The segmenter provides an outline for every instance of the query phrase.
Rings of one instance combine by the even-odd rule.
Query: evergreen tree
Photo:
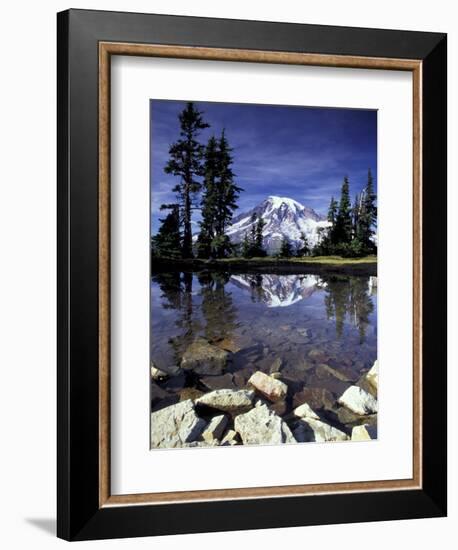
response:
[[[238,208],[237,201],[239,194],[242,190],[234,181],[234,174],[232,170],[233,158],[231,154],[232,150],[225,135],[224,129],[218,142],[217,169],[218,175],[216,205],[215,234],[221,236],[225,234],[226,228],[232,220],[234,210]]]
[[[283,237],[283,239],[281,245],[279,256],[283,258],[290,258],[293,254],[292,247],[287,237]]]
[[[301,232],[301,238],[302,244],[299,248],[297,252],[297,257],[301,257],[309,255],[311,251],[310,248],[308,240],[304,232]]]
[[[336,223],[338,211],[338,204],[334,197],[331,197],[327,215],[327,220],[331,225],[326,231],[322,232],[320,243],[320,253],[323,254],[331,253],[331,246],[336,243],[337,237]]]
[[[331,199],[328,211],[327,217],[327,221],[333,224],[335,224],[337,216],[338,205],[336,200],[332,196]]]
[[[352,233],[353,239],[359,239],[360,228],[359,221],[361,210],[361,203],[362,195],[356,194],[353,205],[352,210]]]
[[[223,130],[220,139],[210,138],[205,151],[204,176],[204,191],[202,199],[202,215],[201,230],[198,240],[198,253],[200,257],[214,257],[219,258],[227,256],[233,250],[229,238],[225,232],[232,219],[234,210],[238,207],[237,202],[239,194],[242,189],[235,184],[232,168],[233,159],[228,141]]]
[[[241,248],[241,255],[245,258],[249,258],[251,253],[251,247],[248,232],[245,232]]]
[[[154,254],[160,257],[165,257],[177,259],[181,257],[181,240],[180,225],[179,206],[176,204],[166,204],[161,206],[161,210],[167,209],[172,211],[163,219],[161,219],[161,226],[156,236],[152,240],[152,247]]]
[[[266,223],[262,217],[259,217],[256,224],[255,232],[254,247],[254,251],[253,255],[257,257],[265,257],[267,254],[263,246],[263,230],[266,224]]]
[[[370,170],[369,169],[367,183],[363,195],[361,203],[361,209],[359,219],[359,238],[365,249],[369,252],[374,250],[375,246],[372,239],[374,232],[377,220],[376,193],[375,195],[373,184],[373,178]]]
[[[341,190],[341,195],[335,225],[335,231],[332,232],[336,243],[340,245],[345,245],[350,243],[352,236],[352,227],[351,204],[349,190],[349,181],[347,176],[345,176]]]
[[[198,237],[197,246],[198,257],[203,258],[210,258],[212,251],[212,242],[215,236],[215,226],[217,191],[218,157],[218,146],[217,141],[213,135],[209,140],[205,150],[204,175],[203,185],[204,189],[201,206],[202,220],[200,224],[201,229]]]
[[[180,126],[180,137],[169,149],[170,158],[165,167],[165,172],[179,177],[180,181],[172,190],[177,193],[180,204],[180,220],[183,226],[182,257],[188,258],[193,256],[192,247],[191,213],[194,195],[200,190],[201,184],[197,178],[203,175],[204,170],[202,160],[204,152],[204,148],[197,140],[201,130],[210,126],[202,119],[202,113],[195,108],[193,103],[189,102],[179,116]]]

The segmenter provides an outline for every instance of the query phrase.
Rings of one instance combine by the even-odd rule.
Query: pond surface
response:
[[[257,369],[269,374],[276,373],[288,386],[288,398],[278,408],[277,413],[285,417],[306,398],[313,407],[336,411],[338,396],[370,369],[377,357],[377,277],[304,274],[233,274],[207,271],[195,273],[172,272],[153,274],[151,282],[151,360],[155,366],[169,374],[165,380],[152,382],[151,405],[153,411],[188,398],[194,398],[212,390],[224,388],[237,389],[246,388],[248,379]],[[191,343],[201,336],[210,343],[230,352],[230,360],[224,375],[200,377],[179,368],[182,355]]]

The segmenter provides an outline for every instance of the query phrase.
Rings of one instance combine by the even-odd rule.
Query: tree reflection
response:
[[[179,333],[168,340],[178,357],[193,340],[195,333],[199,330],[200,324],[194,313],[194,307],[192,294],[193,288],[193,274],[190,272],[167,272],[165,273],[156,273],[151,277],[158,285],[161,291],[161,298],[162,302],[161,306],[165,309],[172,309],[177,310],[179,314],[175,322],[175,326],[180,329]]]
[[[201,308],[203,317],[205,321],[205,337],[210,341],[214,341],[231,337],[234,331],[237,327],[237,310],[233,303],[232,294],[225,289],[226,285],[230,278],[228,274],[223,272],[203,272],[198,274],[198,278],[201,288],[202,303]]]
[[[337,337],[342,337],[345,320],[351,323],[358,329],[360,342],[363,343],[365,339],[367,327],[369,326],[369,316],[374,310],[367,278],[363,277],[326,276],[328,277],[321,277],[323,286],[326,293],[324,301],[326,310],[327,318],[335,320]]]

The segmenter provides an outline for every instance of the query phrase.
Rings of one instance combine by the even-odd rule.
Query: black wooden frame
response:
[[[446,512],[446,139],[446,34],[367,29],[80,10],[70,10],[58,14],[58,228],[58,512],[57,535],[68,540],[77,540],[277,527],[445,516]],[[423,383],[422,468],[422,489],[224,501],[126,506],[99,508],[98,268],[98,46],[99,41],[147,43],[422,60],[423,96],[422,170],[423,181],[422,268],[423,337],[422,342]]]

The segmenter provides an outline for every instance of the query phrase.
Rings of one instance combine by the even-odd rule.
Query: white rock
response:
[[[320,420],[308,417],[306,419],[302,419],[301,423],[295,428],[294,433],[296,440],[305,442],[312,441],[319,442],[342,441],[350,439],[345,433]]]
[[[208,442],[220,439],[227,425],[228,420],[225,415],[220,415],[212,418],[202,434],[203,439]]]
[[[198,417],[194,409],[192,400],[186,400],[151,413],[151,448],[163,448],[180,447],[187,443],[197,440],[201,435],[206,425],[206,421]]]
[[[371,369],[366,373],[366,379],[372,386],[375,390],[378,390],[378,360],[376,360],[373,365]]]
[[[377,400],[367,392],[358,386],[350,386],[342,395],[338,400],[338,402],[357,414],[362,415],[372,414],[377,412],[378,408]]]
[[[221,446],[231,446],[236,445],[238,444],[237,437],[237,432],[234,430],[228,430],[221,441]]]
[[[268,444],[295,443],[296,441],[289,428],[283,420],[272,411],[269,410],[266,405],[261,405],[244,414],[238,415],[235,419],[234,424],[235,430],[239,433],[244,444]]]
[[[267,375],[261,371],[256,371],[247,382],[263,395],[273,402],[286,398],[288,388],[287,385],[279,380]]]
[[[351,437],[351,441],[365,441],[375,439],[377,439],[377,431],[375,426],[363,425],[353,427]]]
[[[301,418],[309,418],[317,420],[319,420],[319,417],[312,409],[307,403],[303,403],[303,404],[294,409],[293,413],[296,417]]]
[[[203,405],[223,411],[235,414],[247,411],[252,407],[254,398],[254,392],[249,390],[240,390],[220,389],[205,394],[196,400],[196,404]]]

